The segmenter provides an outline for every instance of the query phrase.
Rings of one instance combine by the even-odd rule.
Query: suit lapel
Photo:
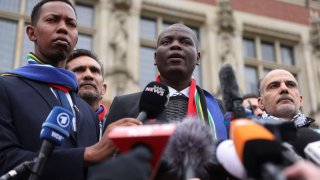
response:
[[[55,106],[59,106],[60,105],[59,102],[47,84],[37,82],[30,80],[26,80],[28,79],[21,78],[24,82],[33,88],[42,98],[50,107],[51,109]]]
[[[48,85],[44,83],[34,82],[36,81],[29,80],[22,78],[21,78],[24,82],[33,88],[43,99],[50,107],[52,109],[56,106],[61,106],[60,102],[58,100]],[[76,136],[76,132],[75,132],[72,130],[71,129],[70,135],[70,139],[71,139],[73,144],[76,145],[77,140]],[[77,119],[82,116],[79,112],[79,110],[74,110],[75,112],[75,118]],[[81,127],[80,126],[78,123],[80,122],[76,121],[77,127]],[[75,99],[72,97],[71,95],[72,99]]]

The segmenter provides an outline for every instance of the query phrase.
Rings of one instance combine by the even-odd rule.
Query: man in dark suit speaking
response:
[[[222,140],[227,138],[227,132],[223,122],[223,115],[218,102],[210,93],[197,86],[195,80],[191,77],[196,66],[200,64],[200,52],[198,48],[198,41],[196,36],[190,28],[182,24],[173,24],[166,29],[158,36],[157,47],[155,54],[155,64],[157,67],[160,75],[156,79],[157,81],[169,86],[169,91],[170,99],[168,104],[164,111],[156,118],[156,123],[163,123],[179,121],[188,116],[197,116],[201,119],[203,123],[210,127],[213,133],[214,138],[217,139]],[[112,123],[120,118],[129,117],[137,117],[139,113],[139,100],[141,96],[141,92],[117,97],[113,100],[107,119],[107,123]]]

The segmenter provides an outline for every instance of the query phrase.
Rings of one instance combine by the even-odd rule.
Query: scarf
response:
[[[21,67],[3,74],[0,76],[19,76],[24,78],[49,84],[53,84],[53,86],[59,86],[57,87],[67,88],[68,90],[72,90],[76,92],[78,91],[78,86],[76,76],[71,72],[62,68],[55,67],[51,65],[45,64],[33,54],[29,53],[27,57],[28,63],[27,65]]]
[[[107,108],[102,104],[100,104],[98,110],[97,109],[96,113],[98,117],[99,121],[102,121],[107,114]]]
[[[291,122],[293,122],[296,128],[304,127],[307,126],[315,120],[312,120],[308,118],[299,110],[297,114],[291,119]],[[267,121],[268,119],[272,119],[281,121],[285,121],[285,120],[271,115],[265,112],[263,112],[262,119]]]
[[[196,83],[194,79],[191,80],[190,88],[188,104],[187,116],[196,116],[201,120],[203,125],[205,125],[209,126],[212,132],[213,136],[213,138],[219,140],[223,140],[227,139],[227,132],[226,128],[224,124],[224,120],[223,115],[219,106],[216,99],[208,92],[202,89],[198,86],[197,87]],[[156,80],[157,82],[161,82],[160,76],[157,76]]]

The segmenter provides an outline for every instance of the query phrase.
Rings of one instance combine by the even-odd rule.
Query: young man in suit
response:
[[[42,143],[39,137],[42,124],[54,106],[62,106],[68,109],[73,113],[74,117],[72,128],[69,138],[66,138],[61,146],[54,149],[45,166],[42,179],[86,179],[87,167],[98,163],[108,158],[113,154],[115,147],[105,134],[98,143],[98,122],[96,115],[87,103],[77,96],[78,86],[75,75],[71,72],[64,69],[65,65],[65,59],[74,48],[77,42],[78,36],[76,12],[72,4],[67,0],[42,0],[33,9],[31,16],[31,25],[27,26],[26,32],[30,40],[34,42],[34,53],[28,54],[28,65],[19,68],[4,74],[0,78],[0,173],[1,175],[12,169],[16,166],[26,161],[31,161],[36,157]],[[130,118],[121,120],[111,126],[107,131],[116,126],[125,125],[137,125],[141,123],[136,120]]]

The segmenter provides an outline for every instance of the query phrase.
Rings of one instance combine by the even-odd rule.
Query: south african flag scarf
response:
[[[197,86],[195,81],[193,78],[191,81],[190,88],[188,104],[188,108],[187,115],[190,116],[198,116],[199,119],[201,119],[202,123],[210,127],[211,130],[215,139],[219,140],[223,140],[227,139],[227,132],[226,128],[224,124],[224,118],[220,108],[216,99],[208,92]],[[161,82],[160,76],[157,76],[156,82]]]

